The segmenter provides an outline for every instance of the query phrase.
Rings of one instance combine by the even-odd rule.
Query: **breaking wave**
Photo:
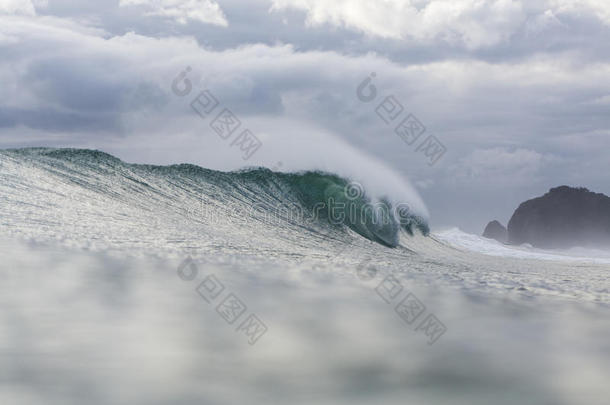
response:
[[[247,227],[273,229],[296,242],[302,236],[287,233],[324,228],[329,235],[351,231],[369,240],[390,247],[399,246],[401,234],[414,235],[415,231],[427,236],[429,228],[425,218],[411,209],[410,201],[394,201],[387,195],[373,195],[359,183],[337,175],[320,171],[306,171],[295,173],[282,173],[260,168],[229,172],[215,171],[188,164],[161,166],[129,164],[101,151],[76,149],[28,148],[0,151],[3,198],[6,204],[3,214],[5,222],[21,221],[10,229],[22,230],[37,227],[48,230],[71,227],[77,232],[91,231],[90,239],[137,239],[146,227],[150,231],[162,227],[170,217],[169,225],[176,223],[178,216],[208,225],[208,233],[213,234],[213,226],[219,227],[217,233],[228,237],[241,231],[227,227]],[[122,218],[124,226],[111,226],[120,223]]]

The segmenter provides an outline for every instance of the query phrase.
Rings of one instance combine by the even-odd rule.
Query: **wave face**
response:
[[[4,222],[12,224],[9,231],[29,236],[44,234],[50,237],[59,236],[76,244],[82,240],[118,245],[127,242],[141,246],[154,238],[151,231],[157,235],[156,245],[162,244],[163,238],[177,244],[186,237],[174,235],[180,229],[190,229],[185,223],[204,225],[204,231],[186,238],[204,240],[239,239],[254,233],[266,233],[272,239],[302,243],[307,234],[339,239],[352,232],[373,242],[390,247],[398,247],[402,234],[412,235],[416,232],[427,235],[429,230],[426,220],[411,211],[407,202],[393,203],[385,196],[373,196],[356,183],[333,174],[313,171],[297,173],[279,173],[263,168],[232,172],[219,172],[188,164],[165,166],[127,164],[108,154],[95,150],[29,148],[0,152],[2,166],[2,194],[5,201]]]

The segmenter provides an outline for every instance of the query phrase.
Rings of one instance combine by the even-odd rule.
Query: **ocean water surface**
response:
[[[418,203],[370,193],[347,178],[324,172],[276,173],[263,168],[225,174],[190,165],[158,166],[128,164],[100,151],[41,149],[0,150],[0,399],[6,404],[286,404],[607,404],[610,397],[610,305],[609,258],[602,252],[549,252],[523,247],[508,247],[456,230],[432,231]]]

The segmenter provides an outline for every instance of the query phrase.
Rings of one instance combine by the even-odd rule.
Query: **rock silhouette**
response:
[[[560,186],[552,189],[543,196],[522,203],[514,213],[508,224],[508,243],[519,245],[525,243],[541,248],[559,248],[582,247],[610,248],[610,197],[603,194],[592,192],[585,188],[574,188],[566,186]]]
[[[508,233],[507,228],[502,225],[501,223],[496,220],[489,222],[484,231],[482,236],[486,238],[498,240],[496,241],[503,243],[507,243],[508,239]]]

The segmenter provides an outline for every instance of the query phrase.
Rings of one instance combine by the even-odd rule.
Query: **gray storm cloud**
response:
[[[4,96],[0,103],[0,147],[45,145],[100,148],[132,161],[167,163],[187,161],[210,167],[221,165],[215,159],[226,146],[189,107],[187,102],[170,93],[170,82],[189,65],[195,90],[207,88],[265,140],[283,139],[310,131],[335,137],[375,157],[420,185],[435,226],[456,225],[474,231],[492,217],[506,218],[520,201],[560,184],[582,185],[608,194],[606,149],[609,145],[610,71],[608,41],[609,10],[606,2],[541,1],[537,2],[498,1],[340,2],[329,5],[317,1],[183,2],[106,2],[77,6],[61,0],[49,3],[0,0],[0,82]],[[383,122],[374,110],[386,96],[392,96],[446,146],[448,152],[434,168],[394,133],[394,127]],[[367,105],[356,97],[356,87],[373,71],[379,99]],[[415,19],[411,26],[379,23],[389,14]],[[243,161],[223,158],[224,168],[237,168]],[[272,162],[290,157],[272,156]]]

